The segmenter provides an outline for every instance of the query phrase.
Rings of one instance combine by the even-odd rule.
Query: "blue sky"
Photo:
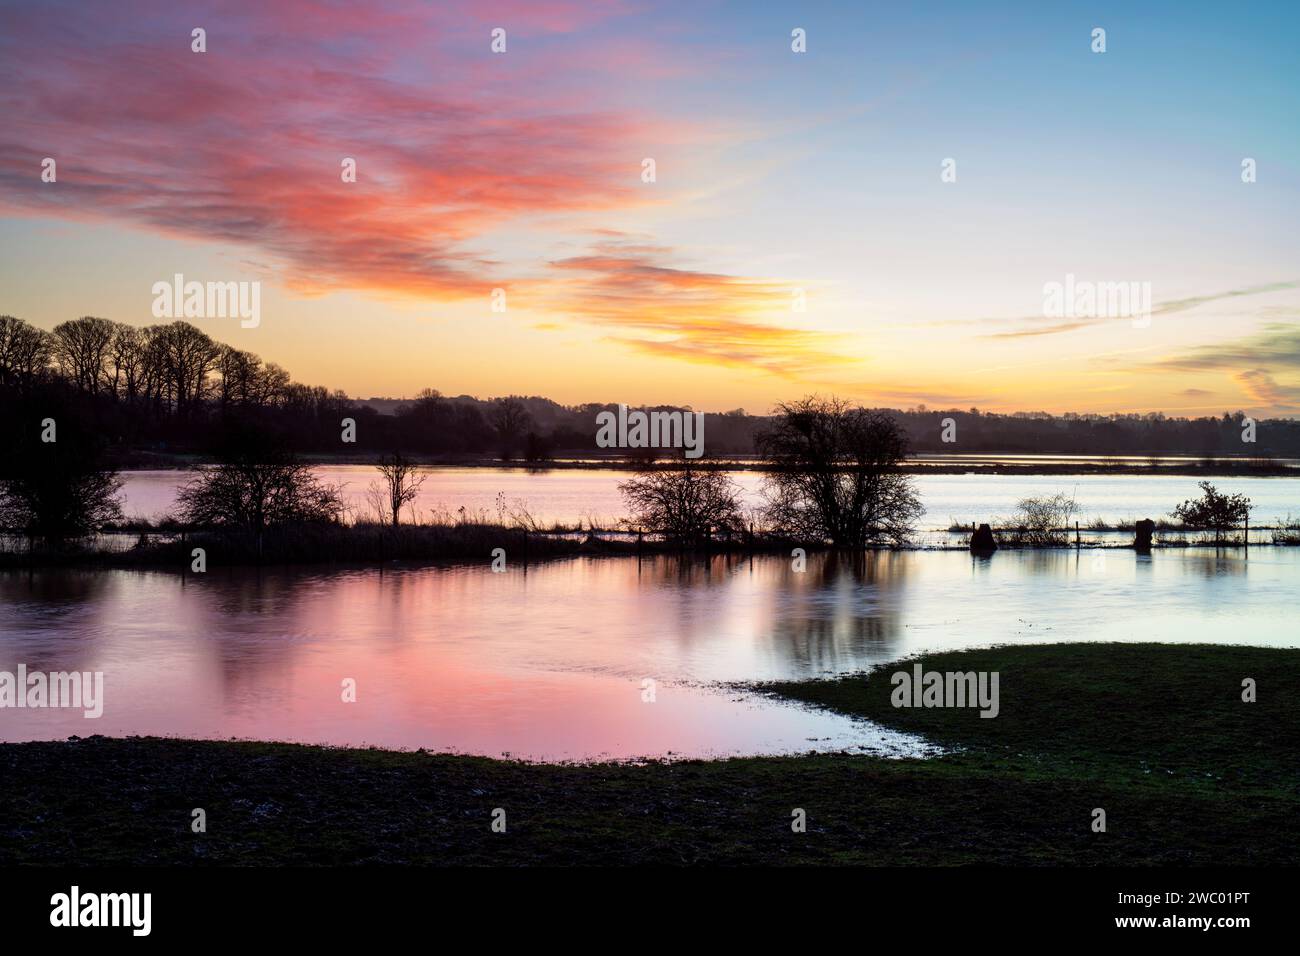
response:
[[[46,327],[84,313],[146,325],[151,283],[180,271],[199,279],[262,280],[268,319],[255,331],[213,326],[210,333],[286,366],[297,378],[362,394],[534,392],[566,401],[613,400],[759,409],[795,394],[836,391],[871,403],[1052,410],[1295,413],[1299,400],[1300,262],[1298,4],[764,3],[373,3],[362,16],[334,3],[149,2],[110,12],[93,3],[3,4],[0,62],[0,309]],[[1106,316],[1057,330],[1043,313],[1044,285],[1072,275],[1091,283],[1148,282],[1157,309],[1148,326]],[[363,177],[352,192],[338,188],[338,157],[357,154]],[[188,51],[188,26],[202,22],[211,36],[207,55]],[[40,183],[39,161],[58,155],[60,182]],[[506,27],[510,51],[493,56],[487,31]],[[486,310],[490,289],[510,291],[508,313]],[[794,27],[807,30],[807,53],[789,50]],[[1092,28],[1106,29],[1106,53],[1090,50]],[[1257,161],[1258,181],[1241,182],[1243,158]],[[656,159],[656,182],[639,180],[643,158]],[[940,164],[955,159],[956,182],[940,182]]]

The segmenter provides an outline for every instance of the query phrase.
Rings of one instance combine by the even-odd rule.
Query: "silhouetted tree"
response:
[[[529,431],[524,441],[524,459],[529,462],[536,462],[548,460],[551,456],[551,443],[549,439],[535,431]]]
[[[1222,532],[1246,521],[1252,507],[1250,498],[1240,494],[1227,495],[1220,493],[1212,483],[1203,481],[1198,484],[1203,493],[1199,499],[1190,499],[1175,507],[1170,516],[1180,519],[1188,527],[1200,530],[1213,530],[1215,544],[1221,543]]]
[[[56,542],[95,533],[104,523],[122,518],[117,496],[122,484],[107,463],[105,443],[88,425],[74,396],[66,394],[56,382],[7,404],[1,441],[7,449],[0,465],[0,527]]]
[[[106,319],[87,316],[56,325],[53,330],[53,355],[64,377],[80,391],[95,395],[106,385],[106,369],[116,327],[114,323]]]
[[[263,532],[272,526],[296,523],[337,521],[344,511],[339,489],[322,483],[311,474],[310,466],[300,461],[272,434],[241,426],[228,434],[219,455],[219,464],[201,471],[179,490],[177,516],[180,521],[199,527],[239,530],[256,534],[260,545]]]
[[[758,446],[771,465],[764,482],[765,518],[774,529],[799,538],[828,540],[838,547],[859,547],[883,539],[897,546],[905,541],[923,510],[910,478],[897,470],[908,450],[907,437],[893,416],[848,404],[836,398],[821,399],[814,396],[778,406],[772,425],[757,436]]]
[[[715,532],[735,530],[743,526],[738,486],[722,471],[701,468],[684,459],[681,468],[644,471],[617,486],[629,511],[631,524],[639,529],[663,535],[671,540],[696,544]]]
[[[164,326],[154,327],[153,338],[154,354],[159,365],[160,381],[165,391],[165,400],[174,408],[177,419],[185,423],[195,418],[200,404],[208,395],[208,377],[217,367],[220,349],[214,341],[198,328],[188,323],[178,321]]]
[[[133,408],[141,394],[146,376],[146,370],[148,338],[144,330],[131,326],[115,325],[112,340],[109,347],[108,357],[112,372],[110,380],[110,393]]]
[[[1067,523],[1078,510],[1076,501],[1070,496],[1059,493],[1051,496],[1027,497],[1018,501],[1016,515],[1011,519],[1023,534],[1026,543],[1037,546],[1059,545],[1068,541]]]
[[[27,388],[42,377],[49,365],[53,350],[53,342],[50,334],[14,316],[4,315],[0,317],[0,387],[8,386],[16,390]]]
[[[398,452],[394,452],[375,464],[385,481],[387,493],[387,503],[393,527],[398,526],[402,508],[416,499],[427,476],[415,474],[415,465]]]
[[[501,457],[508,459],[513,457],[519,438],[532,426],[532,417],[523,401],[517,396],[493,399],[488,415],[489,421],[496,433],[501,450]]]

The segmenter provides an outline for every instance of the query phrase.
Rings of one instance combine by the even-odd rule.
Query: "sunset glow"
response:
[[[1300,405],[1300,188],[1295,11],[1230,23],[1195,5],[1156,4],[1142,12],[1023,5],[1019,15],[977,13],[960,4],[868,11],[718,3],[435,3],[401,0],[368,8],[295,0],[270,4],[3,4],[0,38],[0,309],[46,328],[83,314],[150,325],[150,285],[180,272],[201,280],[263,282],[261,326],[206,318],[205,332],[287,368],[296,379],[362,396],[411,396],[426,386],[453,395],[541,394],[563,402],[664,403],[763,412],[790,395],[832,391],[870,404],[1054,411],[1293,414]],[[1089,282],[1149,282],[1153,305],[1146,327],[1125,317],[1045,318],[1044,286],[1072,275]],[[1092,19],[1105,19],[1112,45],[1104,58],[1087,55]],[[808,53],[791,53],[791,28],[807,30]],[[206,27],[207,52],[191,52],[193,28]],[[507,52],[491,51],[492,29],[507,30]],[[41,181],[43,158],[57,160],[57,182]],[[1242,182],[1243,158],[1257,162],[1257,181]],[[341,182],[340,164],[355,159],[356,182]],[[492,290],[505,290],[507,311],[492,311]],[[939,177],[945,159],[956,159],[956,181]]]

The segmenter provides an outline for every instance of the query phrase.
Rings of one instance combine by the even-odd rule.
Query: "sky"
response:
[[[1296,415],[1300,405],[1300,4],[1278,3],[795,3],[620,0],[322,1],[0,2],[0,310],[45,328],[85,314],[148,326],[156,281],[261,282],[261,318],[255,329],[223,316],[190,319],[214,337],[286,367],[296,380],[369,396],[537,394],[570,404],[592,401],[767,412],[777,401],[831,392],[869,405],[1061,412]],[[1121,282],[1149,295],[1150,311],[1080,308],[1054,314],[1048,290],[1069,281],[1076,290]],[[344,158],[356,160],[356,182],[340,175]],[[206,52],[193,52],[193,29],[205,30]],[[44,159],[56,160],[55,182],[42,181]]]

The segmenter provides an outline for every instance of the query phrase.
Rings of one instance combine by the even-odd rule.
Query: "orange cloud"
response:
[[[111,220],[182,238],[239,244],[276,263],[288,286],[307,293],[347,288],[446,298],[483,295],[502,282],[499,265],[471,248],[488,230],[518,219],[624,208],[646,200],[636,187],[640,156],[628,143],[690,135],[691,123],[668,124],[589,95],[579,104],[568,89],[547,83],[547,74],[582,66],[582,46],[559,62],[556,49],[535,44],[521,55],[492,57],[480,10],[408,0],[352,6],[291,1],[263,5],[225,5],[208,20],[208,52],[190,52],[191,12],[146,2],[126,18],[111,5],[85,5],[67,19],[30,8],[7,11],[0,50],[0,212],[63,218]],[[624,4],[550,1],[494,8],[520,30],[555,36],[618,13]],[[472,30],[473,40],[421,51],[415,37],[436,45],[455,30]],[[58,161],[58,183],[40,182],[40,160],[49,155]],[[340,173],[344,157],[356,159],[357,182],[343,182]]]
[[[1278,383],[1268,371],[1261,369],[1250,369],[1237,372],[1233,377],[1251,400],[1265,406],[1281,409],[1292,410],[1300,407],[1300,386],[1289,386]]]
[[[590,254],[561,259],[551,263],[558,275],[533,285],[533,292],[548,309],[616,331],[611,340],[645,353],[713,365],[757,368],[793,379],[823,369],[856,363],[857,358],[834,351],[842,337],[815,330],[771,323],[771,316],[791,314],[796,284],[770,279],[757,279],[683,269],[662,264],[670,250],[646,243],[610,241],[597,245]]]

